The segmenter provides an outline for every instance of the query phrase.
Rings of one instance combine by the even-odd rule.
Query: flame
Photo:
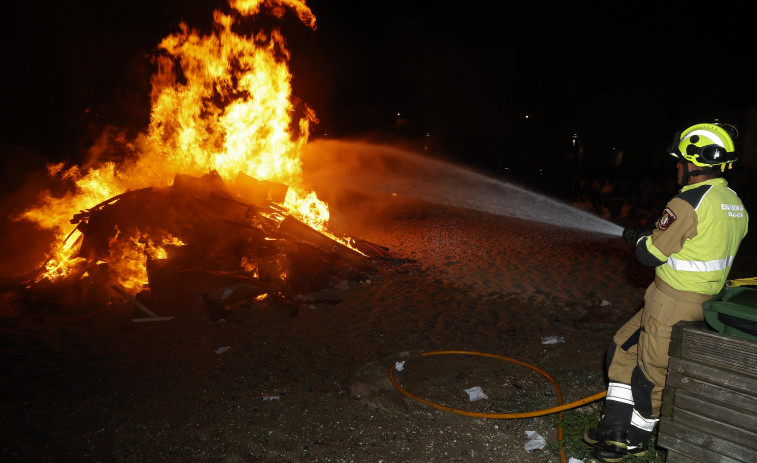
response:
[[[55,281],[66,277],[72,273],[76,267],[85,263],[87,260],[81,257],[76,257],[82,236],[78,230],[74,230],[66,239],[53,243],[49,259],[43,265],[44,271],[32,282],[35,283],[46,277],[50,280]]]
[[[207,36],[181,22],[177,31],[161,40],[154,62],[156,69],[152,79],[150,124],[146,132],[131,140],[120,139],[121,149],[126,155],[122,161],[103,162],[84,168],[59,164],[49,166],[50,175],[73,185],[72,191],[61,197],[45,192],[36,206],[22,213],[18,219],[29,220],[58,234],[43,277],[54,280],[67,274],[81,261],[76,257],[77,236],[69,235],[72,216],[126,191],[149,187],[168,187],[177,173],[199,176],[214,170],[229,184],[240,171],[254,178],[289,185],[284,206],[291,215],[324,232],[329,219],[328,208],[302,181],[300,154],[309,137],[309,125],[317,121],[314,111],[307,107],[295,108],[292,102],[291,75],[288,68],[289,55],[284,38],[278,30],[243,35],[235,31],[239,18],[265,13],[281,18],[290,8],[306,26],[315,29],[315,17],[302,0],[229,0],[232,13],[214,12],[214,31]],[[126,238],[117,230],[110,244],[109,265],[120,267],[122,287],[138,291],[146,281],[145,262],[148,254],[157,259],[167,237],[150,237],[150,242],[137,232]]]
[[[117,284],[126,290],[135,293],[139,292],[147,282],[147,274],[146,267],[147,255],[145,252],[145,243],[140,240],[141,235],[138,231],[134,236],[129,236],[119,239],[122,234],[117,228],[116,233],[109,241],[109,247],[110,253],[103,261],[119,271],[116,272],[117,278]]]
[[[147,242],[145,247],[145,251],[150,258],[156,260],[163,260],[168,258],[168,253],[165,248],[168,246],[182,246],[186,244],[182,241],[166,232],[164,232],[158,241],[154,241],[151,237],[145,235]]]

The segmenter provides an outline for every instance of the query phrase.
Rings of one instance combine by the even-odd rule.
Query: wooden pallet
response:
[[[657,445],[668,450],[667,462],[738,463],[757,463],[757,342],[736,337],[723,335],[711,330],[704,322],[681,322],[674,326],[670,348],[670,362],[663,402]]]

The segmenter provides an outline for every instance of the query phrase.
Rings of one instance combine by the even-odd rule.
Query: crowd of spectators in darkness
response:
[[[580,176],[575,177],[572,183],[570,192],[573,206],[606,219],[624,227],[638,226],[658,218],[667,201],[675,194],[676,188],[675,179],[645,175],[639,181],[635,182],[624,178],[618,179],[595,177],[591,179]]]
[[[658,219],[667,203],[681,188],[673,175],[658,175],[646,174],[636,178],[619,178],[595,176],[590,177],[578,175],[572,177],[570,185],[564,185],[562,192],[552,192],[569,200],[573,206],[604,218],[624,227],[636,227]],[[741,198],[747,209],[757,215],[757,169],[735,169],[725,174],[730,186]]]

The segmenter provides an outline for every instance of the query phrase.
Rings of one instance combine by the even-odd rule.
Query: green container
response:
[[[757,289],[744,286],[727,287],[712,300],[703,304],[704,315],[707,324],[720,333],[751,340],[757,341]]]

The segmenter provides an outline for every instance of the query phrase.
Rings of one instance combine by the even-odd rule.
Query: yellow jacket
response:
[[[650,236],[639,238],[636,249],[636,256],[642,264],[656,267],[656,275],[675,289],[711,295],[721,292],[740,244],[748,230],[748,214],[736,193],[728,187],[726,179],[716,178],[683,187],[678,195],[670,200]]]

